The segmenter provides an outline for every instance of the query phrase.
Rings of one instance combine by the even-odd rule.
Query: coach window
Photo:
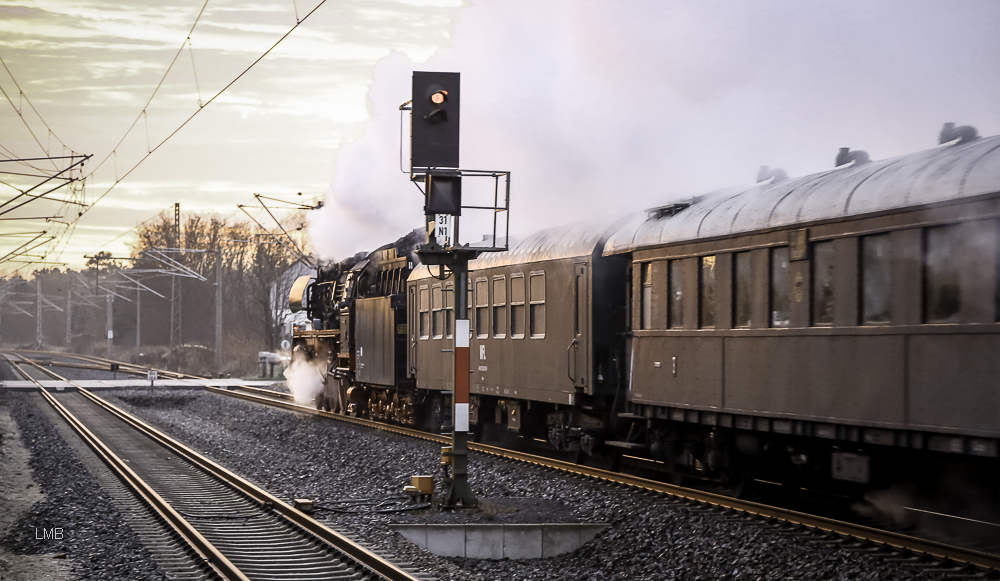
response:
[[[885,234],[866,236],[861,238],[861,284],[862,288],[861,299],[862,324],[882,324],[891,322],[891,294],[892,272],[890,258],[890,234]]]
[[[543,338],[545,335],[546,324],[545,317],[545,276],[543,272],[529,274],[529,333],[532,338]]]
[[[834,323],[834,249],[832,241],[813,243],[812,278],[812,320],[814,326],[828,326]]]
[[[641,278],[640,318],[640,329],[652,329],[652,314],[651,310],[652,292],[652,263],[645,263],[640,266],[641,270],[640,274]]]
[[[716,256],[707,256],[700,259],[699,280],[700,299],[699,312],[699,327],[711,329],[715,327],[715,275]]]
[[[493,297],[493,338],[506,338],[506,279],[503,275],[494,277],[492,293]]]
[[[418,308],[420,313],[419,320],[419,335],[421,339],[427,339],[429,336],[430,318],[429,305],[429,290],[427,286],[421,286],[419,292],[419,304]]]
[[[786,327],[790,326],[789,267],[789,247],[780,247],[771,249],[770,297],[771,315],[770,322],[772,327]]]
[[[735,282],[734,303],[734,328],[747,328],[751,326],[751,256],[751,252],[739,252],[734,255],[734,278]]]
[[[676,329],[683,328],[683,262],[680,260],[671,260],[669,263],[669,288],[670,292],[669,297],[669,327]]]
[[[513,274],[511,277],[511,309],[510,332],[512,338],[519,339],[524,337],[525,319],[525,283],[523,274]]]
[[[475,291],[476,334],[478,338],[484,338],[488,337],[488,311],[489,307],[488,292],[488,280],[484,278],[476,280]]]
[[[443,337],[444,327],[444,315],[442,295],[443,295],[441,285],[439,284],[431,287],[431,334],[434,339],[439,339]]]
[[[447,283],[443,291],[443,300],[442,304],[444,311],[444,323],[445,333],[447,338],[453,338],[454,334],[454,283]]]
[[[939,226],[925,229],[924,269],[925,293],[925,323],[953,323],[959,320],[962,300],[959,273],[959,257],[965,249],[961,243],[959,229],[955,226]]]

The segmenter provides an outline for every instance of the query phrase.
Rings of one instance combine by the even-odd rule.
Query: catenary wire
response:
[[[176,53],[154,89],[138,115],[112,150],[95,166],[89,172],[88,177],[93,175],[105,162],[114,155],[117,149],[125,140],[136,125],[144,116],[149,106],[166,79],[178,59],[189,42],[190,37],[204,12],[208,4],[209,0],[205,0],[184,41]]]
[[[23,98],[51,135],[55,136],[63,147],[72,151],[59,137],[51,128],[31,102],[20,86],[3,59],[0,56],[0,62],[13,82],[19,93],[19,98]],[[12,100],[5,90],[0,85],[0,91],[12,106],[38,146],[46,155],[50,155],[48,148],[42,144],[24,117],[23,112],[23,106],[20,110],[14,104]],[[53,160],[53,167],[56,167]]]
[[[74,221],[78,220],[95,206],[123,180],[130,174],[150,156],[188,124],[192,120],[206,107],[220,96],[262,60],[314,13],[325,4],[327,0],[321,0],[321,2],[303,17],[258,58],[232,80],[197,109],[172,132],[154,147],[119,178],[116,177],[116,181],[82,212]]]

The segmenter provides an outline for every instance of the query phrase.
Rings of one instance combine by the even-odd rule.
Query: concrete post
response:
[[[136,356],[137,358],[141,344],[141,295],[142,289],[137,286],[136,291],[136,329],[135,338]]]
[[[66,329],[65,346],[67,351],[72,351],[72,298],[74,287],[74,279],[71,278],[68,286],[66,304]]]
[[[223,363],[222,326],[222,301],[223,297],[222,276],[222,252],[221,247],[216,249],[216,272],[215,305],[215,363],[216,373],[221,375]]]
[[[43,307],[42,302],[42,295],[41,280],[36,274],[36,344],[37,348],[41,349],[43,345],[43,337],[42,314]]]
[[[171,314],[171,365],[173,362],[174,349],[182,344],[182,294],[181,277],[174,275],[172,277]],[[174,248],[182,248],[179,202],[174,204]],[[179,261],[183,262],[183,255],[179,255]]]
[[[107,342],[107,356],[109,359],[113,358],[113,296],[109,292],[106,296],[106,314],[107,312],[106,320]]]

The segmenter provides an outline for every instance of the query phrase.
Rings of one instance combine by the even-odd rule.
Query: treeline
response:
[[[283,245],[251,223],[195,214],[183,215],[180,237],[176,234],[172,215],[165,213],[139,227],[128,257],[114,257],[104,251],[94,256],[83,270],[42,269],[34,272],[30,280],[15,278],[0,282],[0,340],[4,346],[28,347],[37,344],[37,297],[40,284],[42,299],[42,347],[105,355],[107,347],[107,308],[110,295],[115,357],[155,365],[168,365],[195,373],[221,371],[214,369],[217,281],[221,277],[224,373],[243,374],[255,369],[257,351],[275,351],[279,345],[287,306],[287,292],[297,273],[307,271]],[[152,256],[158,252],[205,279],[178,276],[180,294],[180,343],[171,343],[171,316],[172,276],[162,271],[178,271]],[[285,226],[301,249],[306,241],[301,214],[287,219]],[[165,250],[179,247],[183,252]]]

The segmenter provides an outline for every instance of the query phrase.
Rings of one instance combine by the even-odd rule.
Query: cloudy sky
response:
[[[943,122],[975,125],[983,135],[1000,134],[1000,40],[995,33],[1000,4],[991,0],[961,2],[863,0],[828,3],[770,0],[756,2],[528,0],[368,0],[361,2],[327,0],[283,42],[129,174],[122,176],[289,30],[317,5],[317,0],[234,1],[0,0],[0,54],[14,78],[0,67],[0,85],[13,103],[0,103],[0,158],[62,155],[63,145],[94,156],[85,166],[86,189],[60,197],[87,203],[87,207],[37,201],[0,217],[1,233],[48,230],[63,236],[47,248],[48,259],[78,264],[84,255],[101,249],[123,254],[132,228],[179,201],[184,210],[232,215],[256,193],[328,201],[310,220],[310,233],[320,254],[338,258],[380,245],[421,224],[420,195],[400,171],[400,104],[407,99],[413,69],[462,72],[462,167],[512,171],[512,232],[526,232],[552,224],[628,212],[724,187],[751,183],[760,165],[778,166],[794,177],[830,168],[838,147],[865,149],[875,160],[931,147]],[[63,215],[65,221],[90,207],[70,230],[60,224],[2,218]],[[186,46],[143,115],[142,110],[204,8]],[[27,239],[0,235],[0,257]],[[16,88],[14,79],[59,139],[52,137]],[[2,181],[23,189],[26,178],[5,175]],[[0,204],[19,193],[0,184]],[[0,170],[31,172],[30,168],[2,162]],[[0,264],[0,275],[22,265]]]

